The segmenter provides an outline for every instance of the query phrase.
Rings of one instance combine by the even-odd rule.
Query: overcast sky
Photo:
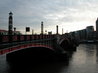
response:
[[[65,33],[67,30],[68,32],[73,31],[80,30],[86,28],[88,26],[93,25],[95,28],[95,22],[98,16],[98,0],[3,0],[1,1],[0,2],[0,29],[8,29],[8,18],[9,14],[8,14],[11,10],[13,13],[13,26],[17,28],[17,30],[22,32],[23,34],[25,30],[25,27],[29,27],[34,30],[35,33],[40,33],[41,21],[45,22],[44,23],[44,32],[45,30],[49,31],[53,31],[54,34],[56,31],[56,25],[60,26],[59,27],[59,32],[60,34],[63,27]]]

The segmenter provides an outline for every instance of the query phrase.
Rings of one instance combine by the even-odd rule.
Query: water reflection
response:
[[[77,51],[71,54],[69,59],[64,62],[49,62],[43,63],[45,62],[41,63],[35,62],[32,63],[26,62],[22,64],[19,64],[19,63],[15,65],[8,64],[5,59],[5,55],[1,56],[0,57],[0,73],[98,73],[98,68],[97,70],[98,66],[98,45],[88,44],[89,45],[81,44],[77,49]]]
[[[9,73],[59,73],[63,70],[61,69],[67,68],[68,64],[68,61],[64,62],[53,62],[49,63],[51,62],[43,63],[38,63],[30,64],[26,65],[28,64],[14,66],[10,66],[10,68]]]
[[[96,61],[98,65],[98,43],[96,46]]]
[[[7,55],[0,55],[0,73],[8,73],[9,69],[9,66],[7,62],[6,61],[6,57],[5,56]]]
[[[96,45],[91,44],[85,45],[86,44],[82,44],[78,47],[77,52],[74,53],[71,60],[70,61],[68,68],[67,67],[67,72],[65,73],[98,73],[97,66],[98,68],[98,65],[96,61],[96,60],[98,56],[98,54],[96,57]],[[66,71],[66,69],[62,72],[63,73]]]

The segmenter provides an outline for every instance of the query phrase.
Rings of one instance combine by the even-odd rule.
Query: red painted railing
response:
[[[33,42],[33,44],[31,43],[29,44],[27,44],[15,46],[4,49],[0,50],[0,55],[4,54],[15,51],[27,48],[32,47],[46,47],[53,50],[53,47],[48,45],[39,44],[39,43],[34,44]]]

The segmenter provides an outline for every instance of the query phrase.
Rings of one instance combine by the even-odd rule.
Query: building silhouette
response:
[[[94,27],[93,26],[90,26],[86,27],[87,39],[91,40],[92,39],[94,38]]]
[[[8,35],[8,31],[6,30],[4,30],[0,29],[0,35]]]
[[[95,34],[94,27],[92,26],[88,26],[84,29],[72,32],[70,32],[71,35],[76,38],[80,40],[94,40],[95,38]]]
[[[8,31],[3,29],[0,29],[0,35],[8,35]],[[23,34],[19,31],[12,31],[12,34],[15,35],[21,35]]]
[[[98,39],[98,19],[97,17],[96,24],[96,39]]]

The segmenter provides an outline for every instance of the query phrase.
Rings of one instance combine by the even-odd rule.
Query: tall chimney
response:
[[[63,34],[63,27],[62,29],[62,36]]]
[[[14,33],[16,31],[16,27],[14,27]]]
[[[56,27],[56,34],[58,34],[58,24]]]
[[[43,20],[41,23],[41,34],[43,34]]]
[[[9,14],[9,22],[8,31],[8,35],[12,35],[13,31],[13,16],[12,18],[13,13],[11,11]]]

